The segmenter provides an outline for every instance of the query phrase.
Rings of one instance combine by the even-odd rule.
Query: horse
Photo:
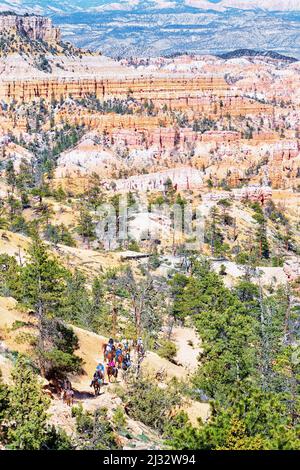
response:
[[[110,361],[115,358],[115,347],[113,344],[111,347],[111,351],[108,351],[106,350],[108,345],[110,344],[106,343],[103,346],[103,357],[104,361],[106,358],[109,362]]]
[[[111,380],[110,381],[111,377],[114,377],[115,379],[116,380],[118,376],[118,369],[117,367],[107,366],[107,374],[109,382],[110,384]]]
[[[103,384],[104,380],[103,374],[101,373],[102,374],[98,374],[98,377],[94,377],[92,381],[92,385],[94,389],[95,396],[96,396],[100,395],[101,385]]]
[[[136,349],[137,354],[140,358],[141,355],[143,357],[145,354],[145,350],[143,344],[137,344]]]
[[[108,362],[109,362],[115,358],[115,350],[111,350],[113,351],[106,352],[106,356],[105,357],[107,361]]]
[[[74,391],[71,389],[66,389],[62,390],[62,397],[63,403],[65,403],[69,406],[73,405],[74,399]]]
[[[118,369],[120,369],[122,366],[124,358],[123,354],[124,353],[120,354],[117,356],[116,357],[116,361]]]
[[[106,351],[108,344],[109,343],[104,343],[102,347],[103,355],[103,360],[105,360],[106,355]]]
[[[131,346],[129,341],[122,341],[122,344],[124,352],[130,354],[131,350]]]

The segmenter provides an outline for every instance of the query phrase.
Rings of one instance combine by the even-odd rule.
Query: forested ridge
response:
[[[275,292],[268,292],[244,278],[232,289],[225,287],[222,278],[211,270],[207,261],[192,258],[189,273],[175,274],[167,283],[165,291],[171,300],[169,315],[174,320],[192,321],[202,341],[202,350],[199,360],[199,366],[187,384],[172,380],[164,391],[147,376],[142,376],[120,392],[128,414],[159,431],[167,447],[175,449],[299,449],[299,395],[298,322],[299,309],[292,292],[282,288]],[[112,290],[116,302],[131,298],[130,294],[138,295],[138,287],[129,284],[130,272],[112,273],[106,278],[95,279],[92,291],[83,285],[78,272],[72,275],[49,252],[38,236],[34,234],[27,264],[21,267],[15,266],[13,258],[2,259],[7,268],[1,271],[2,288],[22,304],[33,311],[37,319],[37,334],[34,338],[34,356],[19,358],[15,367],[12,386],[1,384],[1,441],[11,448],[36,448],[68,446],[95,448],[111,445],[102,441],[103,437],[92,445],[84,440],[89,428],[97,426],[97,416],[90,416],[78,407],[74,408],[78,425],[76,442],[72,442],[65,434],[48,428],[46,417],[49,401],[43,395],[35,375],[39,374],[48,377],[63,377],[67,373],[80,371],[80,360],[76,355],[76,336],[66,322],[84,324],[86,328],[97,330],[102,325],[109,324],[110,313],[105,309],[105,295]],[[193,426],[184,412],[173,413],[186,394],[196,400],[209,401],[211,405],[211,416],[208,422]],[[154,305],[142,311],[140,319],[132,317],[132,328],[142,330],[152,317],[153,340],[160,324],[153,323]],[[119,426],[107,423],[107,432],[115,443]],[[83,425],[86,430],[84,435],[79,434]],[[18,421],[14,418],[19,406]]]

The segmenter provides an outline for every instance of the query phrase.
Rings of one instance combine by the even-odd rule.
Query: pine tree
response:
[[[211,401],[212,410],[210,421],[195,428],[182,417],[177,417],[181,424],[170,428],[167,435],[173,449],[226,449],[230,450],[291,449],[299,449],[299,371],[298,350],[295,346],[295,336],[299,329],[299,314],[290,307],[290,295],[280,289],[273,295],[265,296],[262,290],[245,279],[232,291],[225,287],[219,277],[202,264],[193,263],[191,275],[179,290],[180,294],[175,297],[175,308],[183,317],[191,316],[202,340],[202,351],[200,357],[200,366],[193,379],[196,396],[200,399],[204,396]]]
[[[12,374],[14,385],[10,391],[9,396],[9,410],[7,418],[9,425],[7,435],[8,444],[11,449],[28,450],[36,450],[40,449],[47,435],[47,409],[50,403],[48,398],[43,394],[36,375],[26,361],[27,360],[21,358],[17,362]]]
[[[15,257],[4,254],[0,254],[0,295],[11,296],[18,300],[21,298],[20,270],[20,268],[17,262]]]
[[[91,319],[90,317],[92,308],[89,294],[85,286],[86,280],[84,275],[80,271],[76,269],[73,275],[69,275],[67,279],[67,285],[65,293],[65,299],[64,306],[62,310],[63,314],[63,318],[68,321],[71,321],[78,325],[82,326],[86,328],[91,328]]]
[[[13,161],[11,160],[9,160],[6,165],[6,169],[5,173],[6,177],[6,181],[10,189],[11,194],[13,194],[16,186],[16,177],[17,179],[16,173],[14,167]]]
[[[9,401],[8,400],[8,389],[7,385],[4,384],[2,378],[2,373],[0,369],[0,423],[2,423],[2,421],[5,415],[6,411],[7,410]],[[0,435],[0,441],[1,439],[1,433]]]
[[[8,223],[6,216],[5,210],[0,208],[0,230],[4,230],[7,229],[9,224]]]
[[[79,216],[79,221],[77,229],[79,234],[80,234],[84,243],[87,239],[88,246],[90,245],[90,241],[94,239],[95,237],[95,224],[93,221],[92,217],[87,210],[83,209],[81,209]]]
[[[267,235],[267,222],[263,211],[259,204],[255,202],[252,206],[255,212],[254,218],[257,222],[258,226],[256,233],[256,237],[258,245],[258,255],[260,259],[265,258],[263,259],[268,259],[270,255],[270,251],[269,246]]]
[[[46,375],[44,355],[47,349],[48,335],[48,320],[52,314],[56,314],[62,305],[65,288],[65,270],[59,265],[55,259],[50,258],[45,246],[39,237],[35,234],[31,245],[28,252],[29,256],[29,261],[22,270],[21,275],[21,280],[23,292],[23,303],[34,311],[38,320],[38,338],[37,349],[41,371],[42,375]]]

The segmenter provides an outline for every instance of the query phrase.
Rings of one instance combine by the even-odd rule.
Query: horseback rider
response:
[[[116,360],[118,361],[119,356],[122,355],[123,352],[122,349],[121,345],[119,344],[116,350]]]
[[[92,383],[91,381],[90,387],[92,387],[94,382],[96,381],[100,381],[104,379],[105,371],[105,366],[100,362],[99,362],[93,375]]]
[[[141,337],[139,337],[137,341],[137,351],[138,355],[144,355],[144,346],[143,341]]]
[[[114,372],[116,368],[116,364],[114,360],[115,359],[111,359],[108,363],[108,367],[111,367],[113,371]]]
[[[69,379],[65,379],[63,383],[63,390],[71,390],[72,386],[71,387],[71,383]]]
[[[126,353],[125,358],[124,356],[122,367],[124,370],[128,369],[131,365],[130,353]]]
[[[109,353],[114,351],[115,349],[114,341],[113,338],[110,338],[106,346],[106,349],[105,352],[107,356]]]
[[[97,366],[96,367],[96,371],[98,374],[99,376],[99,372],[103,374],[103,377],[105,372],[105,367],[103,363],[99,362]]]
[[[111,343],[108,343],[106,347],[104,357],[107,359],[112,352],[113,351]]]
[[[97,381],[99,376],[97,371],[95,371],[93,375],[92,381],[91,381],[90,386],[91,388],[96,381]]]

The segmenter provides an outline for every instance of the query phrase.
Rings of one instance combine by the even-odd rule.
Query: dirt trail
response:
[[[188,369],[190,372],[194,372],[198,366],[198,356],[201,351],[200,344],[200,340],[195,330],[192,328],[177,327],[173,329],[172,339],[175,343],[177,347],[177,352],[176,359],[177,363]]]
[[[120,402],[114,391],[115,384],[108,384],[103,387],[103,392],[99,397],[95,398],[90,387],[91,378],[99,361],[103,361],[103,345],[108,338],[77,327],[73,327],[79,341],[79,348],[75,353],[84,360],[83,374],[70,377],[73,387],[76,392],[76,400],[80,401],[86,409],[95,409],[102,406],[115,409]],[[178,346],[178,353],[177,358],[180,365],[173,364],[152,352],[148,352],[142,364],[142,370],[155,373],[162,369],[166,371],[167,378],[175,377],[183,382],[188,380],[191,372],[195,370],[197,356],[200,350],[198,339],[194,330],[185,328],[174,328],[174,340]],[[21,332],[34,334],[34,325],[26,326],[12,330],[12,326],[15,321],[32,322],[32,318],[25,314],[18,311],[14,299],[0,297],[0,335],[8,349],[26,352],[30,350],[28,344],[17,341]],[[206,421],[209,413],[209,405],[196,402],[190,402],[183,407],[194,424],[199,416]],[[53,402],[52,406],[56,409],[56,414],[60,415],[63,422],[66,409],[62,404]],[[2,359],[0,367],[5,369],[5,379],[9,376],[10,368],[8,362]],[[116,382],[122,386],[122,371]],[[193,346],[188,343],[192,340]],[[65,420],[70,426],[69,420]]]

